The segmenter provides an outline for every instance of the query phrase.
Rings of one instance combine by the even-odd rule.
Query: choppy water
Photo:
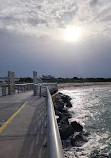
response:
[[[65,154],[68,155],[69,155],[70,158],[107,158],[105,157],[111,158],[111,87],[107,88],[108,87],[104,87],[100,88],[93,88],[73,90],[66,90],[60,91],[63,93],[68,95],[72,98],[72,102],[73,106],[70,110],[73,116],[72,120],[75,120],[81,123],[88,132],[90,133],[88,142],[86,143],[81,147],[72,147],[66,150]]]

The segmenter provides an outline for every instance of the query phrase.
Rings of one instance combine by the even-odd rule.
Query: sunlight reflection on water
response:
[[[110,124],[111,116],[111,87],[107,88],[107,87],[102,88],[100,87],[101,88],[96,88],[69,90],[61,90],[61,92],[68,95],[72,98],[71,102],[72,102],[73,107],[68,110],[72,113],[72,117],[70,120],[70,121],[75,120],[81,123],[84,127],[90,134],[89,139],[90,140],[81,147],[73,147],[68,149],[65,153],[67,156],[68,154],[70,158],[78,157],[83,158],[90,158],[88,157],[95,158],[97,157],[97,154],[99,158],[100,156],[100,154],[104,154],[103,157],[110,154],[111,152],[111,142],[110,144],[111,138],[111,122]],[[71,157],[69,153],[76,155]]]

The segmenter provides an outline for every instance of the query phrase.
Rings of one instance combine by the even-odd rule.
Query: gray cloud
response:
[[[109,1],[107,0],[106,1],[94,0],[85,1],[81,0],[77,1],[77,0],[73,1],[73,0],[68,1],[66,0],[60,1],[42,0],[38,1],[34,0],[33,1],[29,0],[30,1],[22,0],[21,1],[15,0],[16,1],[11,0],[9,1],[2,1],[0,7],[0,28],[5,28],[5,29],[17,32],[31,34],[38,36],[45,36],[46,32],[45,30],[47,30],[47,34],[48,34],[54,37],[54,36],[50,30],[51,29],[53,29],[64,28],[68,25],[74,25],[81,26],[85,29],[89,28],[88,30],[91,30],[91,27],[95,28],[93,31],[94,36],[97,36],[98,34],[99,26],[102,26],[100,32],[99,30],[99,35],[100,33],[102,37],[104,34],[102,36],[102,34],[103,30],[107,28],[107,25],[104,25],[104,23],[102,23],[110,20],[110,14],[111,6]],[[92,38],[92,33],[89,31],[88,38]],[[96,27],[95,26],[96,23]]]
[[[111,17],[111,3],[109,0],[101,1],[93,0],[89,1],[77,0],[71,0],[69,1],[65,0],[61,1],[59,0],[55,1],[49,0],[32,0],[14,0],[7,1],[5,0],[1,2],[0,9],[0,72],[5,72],[9,70],[14,70],[19,76],[30,75],[34,69],[40,71],[40,75],[45,74],[50,74],[58,76],[70,77],[74,76],[85,77],[110,77],[111,75],[110,71],[111,63],[110,61],[111,57],[111,47],[110,43],[111,37],[111,25],[110,21]],[[82,33],[80,41],[73,43],[67,42],[62,39],[59,39],[64,30],[67,25],[70,25],[80,27],[82,31]],[[57,30],[60,29],[60,32]]]
[[[37,18],[32,17],[34,18],[29,18],[27,22],[32,25],[35,26],[37,26],[39,24],[46,24],[47,26],[47,21],[43,19],[40,19],[36,17]]]
[[[64,13],[60,13],[59,17],[56,18],[56,20],[59,26],[62,27],[63,25],[63,27],[67,25],[67,24],[71,24],[72,22],[72,21],[76,15],[76,14],[78,10],[79,9],[76,8],[72,9],[70,11],[70,9],[67,11],[62,12]]]
[[[90,2],[90,6],[95,7],[99,2],[99,0],[91,0]]]
[[[101,21],[111,21],[111,15],[107,15],[106,17],[101,18]]]

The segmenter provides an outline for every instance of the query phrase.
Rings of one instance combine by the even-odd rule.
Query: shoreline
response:
[[[62,83],[58,84],[58,90],[69,90],[78,89],[78,88],[80,89],[87,88],[85,89],[90,88],[95,88],[99,87],[97,88],[102,87],[109,87],[110,86],[111,88],[111,82],[86,82],[84,83]]]

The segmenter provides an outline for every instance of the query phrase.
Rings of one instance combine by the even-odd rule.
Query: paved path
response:
[[[43,146],[47,139],[47,130],[45,127],[47,120],[46,115],[45,117],[46,111],[46,99],[43,97],[40,98],[36,96],[36,97],[32,95],[32,92],[28,92],[26,93],[16,94],[11,96],[1,97],[0,98],[0,128],[3,128],[3,125],[7,123],[6,127],[4,128],[2,132],[0,132],[0,158],[47,158],[47,147]],[[14,117],[13,113],[14,114],[17,113]],[[7,122],[8,118],[9,120],[8,124]],[[27,101],[26,105],[24,103]],[[10,118],[12,117],[12,118],[11,122]]]

